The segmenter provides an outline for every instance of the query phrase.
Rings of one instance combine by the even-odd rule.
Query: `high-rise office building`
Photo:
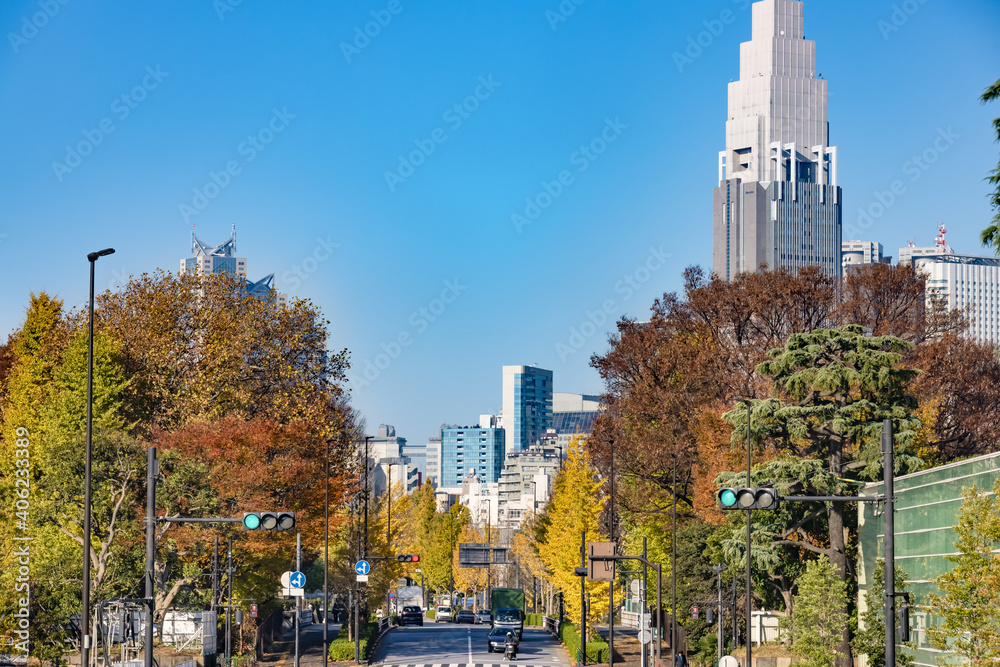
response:
[[[539,440],[553,424],[553,372],[532,366],[503,366],[502,425],[506,433],[507,453],[525,450]]]
[[[246,293],[264,301],[273,298],[282,306],[287,305],[287,296],[276,291],[274,284],[274,274],[270,274],[259,281],[251,282],[246,277],[247,260],[236,256],[236,230],[233,224],[230,239],[217,246],[212,246],[198,239],[194,230],[192,232],[192,257],[180,259],[180,273],[196,273],[200,275],[230,274],[243,282]]]
[[[461,486],[464,479],[471,474],[486,483],[494,483],[498,481],[503,468],[505,448],[505,436],[503,428],[480,427],[444,426],[441,431],[441,440],[440,487],[452,488]]]
[[[729,84],[725,150],[719,153],[719,184],[713,196],[713,272],[729,281],[744,272],[755,272],[763,265],[794,270],[818,264],[824,272],[838,279],[841,275],[842,195],[837,183],[837,148],[830,145],[827,111],[827,82],[816,72],[816,43],[804,37],[804,3],[797,0],[763,0],[752,5],[752,40],[740,45],[740,79]]]

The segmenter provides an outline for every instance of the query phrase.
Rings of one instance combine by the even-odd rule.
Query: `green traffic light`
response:
[[[728,507],[734,506],[736,503],[736,495],[734,491],[729,489],[725,489],[720,495],[720,499],[723,504]]]
[[[255,530],[259,528],[260,524],[260,519],[259,515],[255,514],[246,514],[243,519],[244,527],[250,530]]]

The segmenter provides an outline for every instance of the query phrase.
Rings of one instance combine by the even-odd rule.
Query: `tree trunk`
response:
[[[829,534],[831,553],[831,564],[836,567],[841,580],[846,582],[847,570],[846,554],[844,532],[844,503],[832,503],[829,512]],[[842,633],[836,661],[836,667],[853,667],[853,660],[851,648],[850,627],[845,625]],[[842,477],[842,461],[843,441],[839,438],[831,438],[830,455],[830,472],[836,477]],[[848,615],[847,601],[845,598],[843,612]]]

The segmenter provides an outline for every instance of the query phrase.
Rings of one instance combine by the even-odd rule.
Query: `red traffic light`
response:
[[[404,563],[419,562],[420,558],[419,555],[411,554],[401,554],[396,556],[398,563]]]
[[[413,556],[412,554],[412,561],[410,562],[419,562],[420,560],[420,559],[419,555],[414,554]]]

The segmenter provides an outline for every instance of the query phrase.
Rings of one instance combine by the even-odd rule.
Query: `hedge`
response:
[[[330,660],[339,661],[354,661],[354,642],[348,639],[348,628],[346,624],[341,627],[336,638],[330,643],[329,656]],[[374,641],[379,636],[378,623],[374,621],[370,621],[362,627],[360,642],[360,652],[363,661],[367,660],[368,645],[374,646]]]
[[[330,643],[329,652],[328,656],[331,661],[336,661],[341,662],[348,661],[353,663],[355,654],[355,646],[354,642],[347,639],[338,637]],[[367,650],[368,639],[360,639],[360,652],[363,660]]]
[[[436,611],[435,609],[428,609],[426,613],[426,617],[431,620],[435,619],[435,615]]]
[[[580,648],[580,636],[576,627],[572,623],[563,622],[559,628],[559,637],[565,645],[570,653],[571,659],[577,660]],[[588,642],[586,647],[587,661],[591,663],[603,663],[607,662],[609,654],[609,645],[602,639],[595,641]]]
[[[526,615],[525,625],[527,625],[539,627],[543,626],[543,622],[544,614],[538,613],[530,613]]]

